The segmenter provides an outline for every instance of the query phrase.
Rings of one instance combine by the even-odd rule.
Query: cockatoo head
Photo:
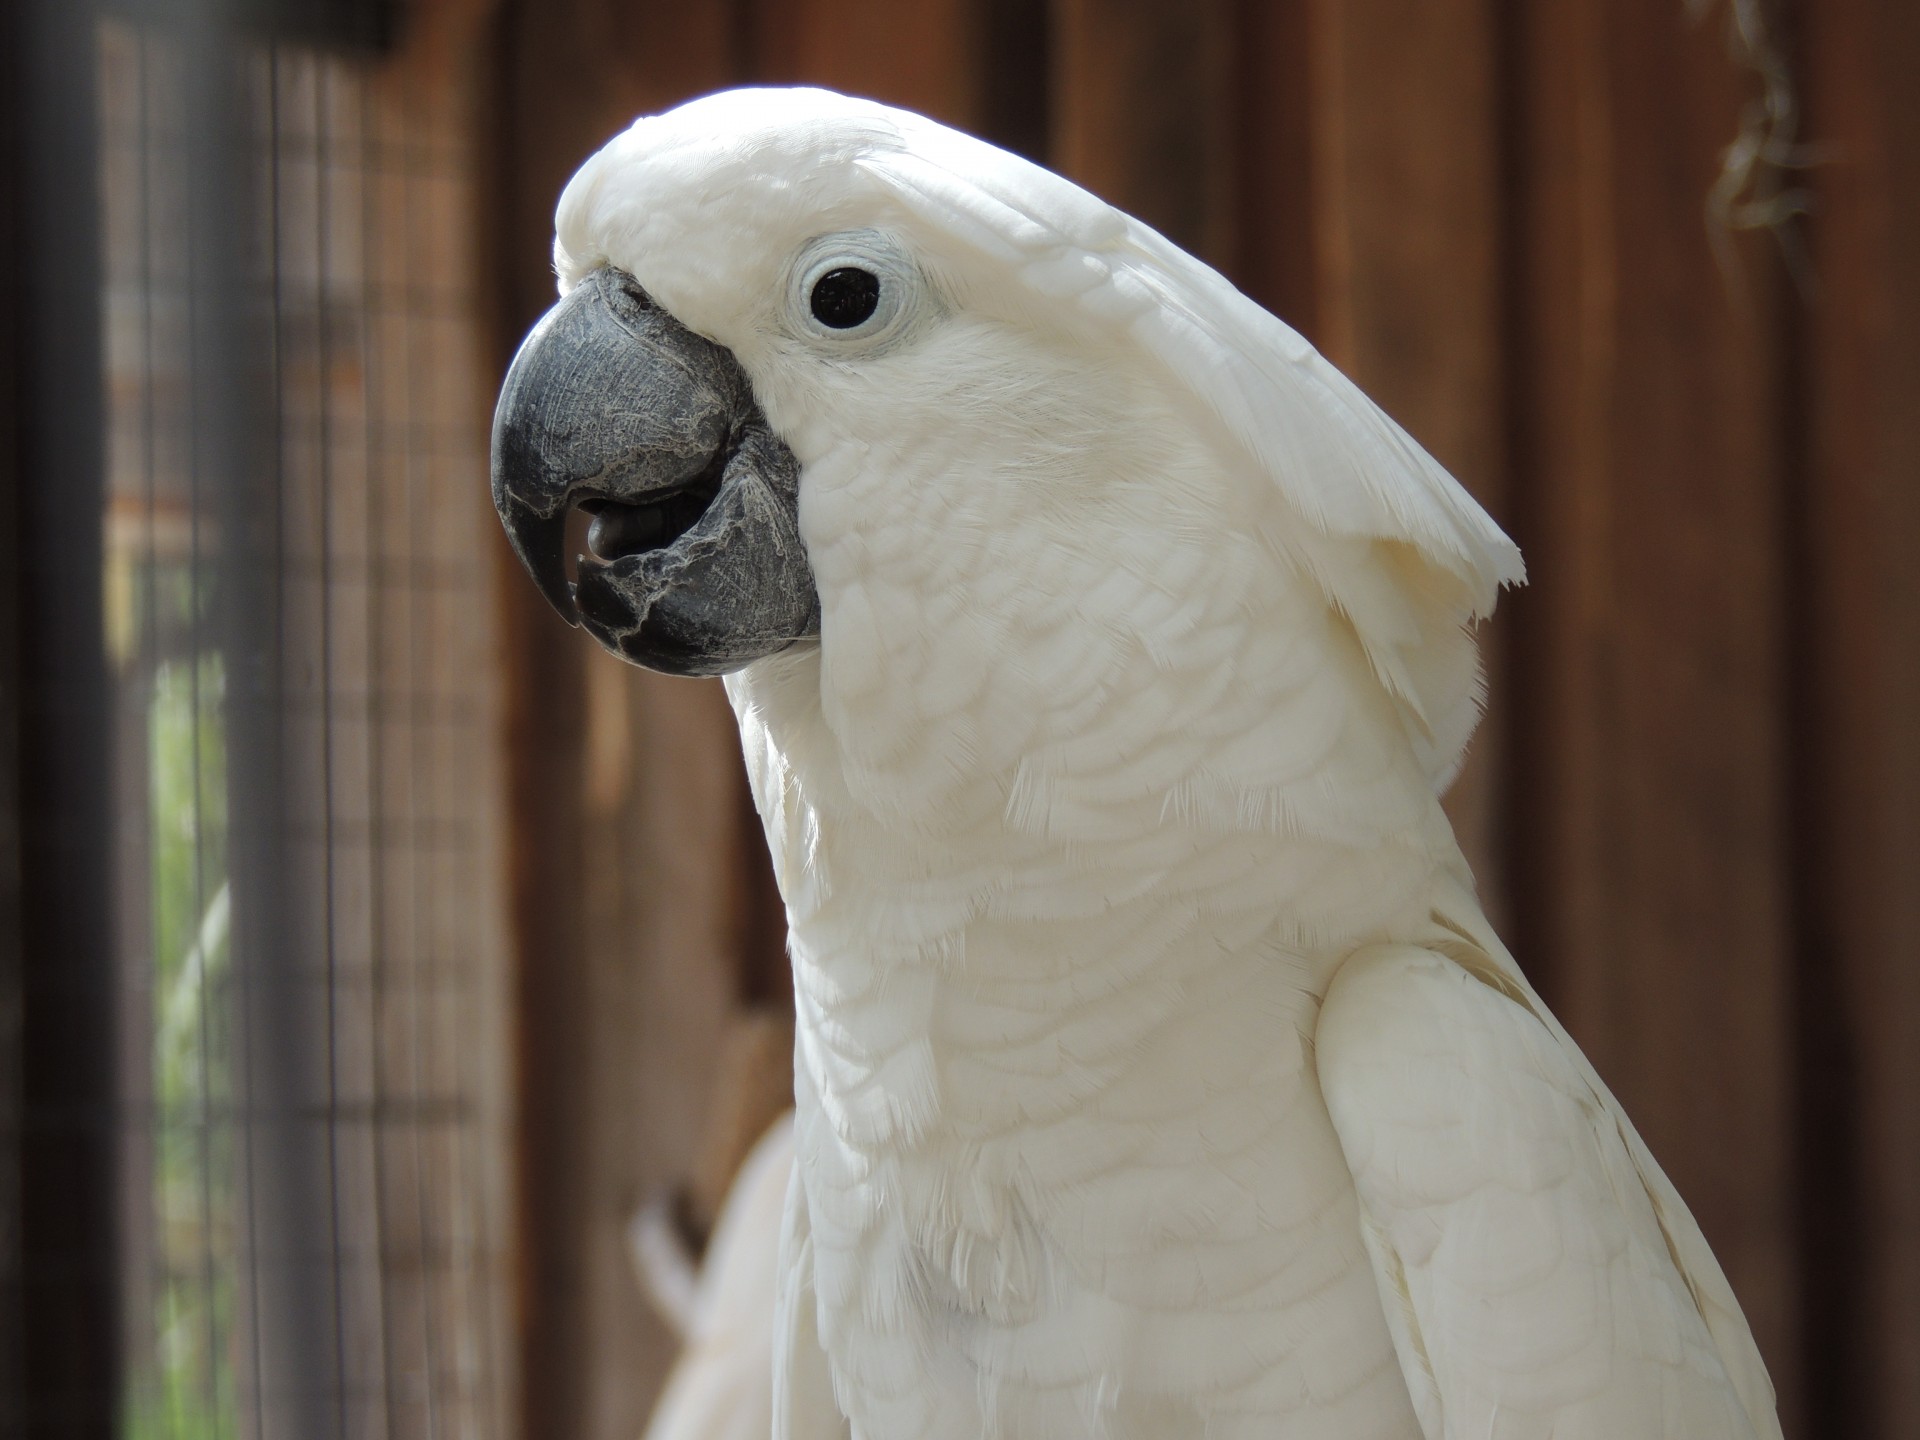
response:
[[[522,557],[560,611],[631,660],[673,673],[723,673],[818,634],[822,616],[811,550],[833,581],[831,552],[859,532],[871,542],[887,508],[911,509],[926,553],[957,540],[954,527],[1015,520],[986,514],[997,451],[1061,450],[1094,421],[1076,385],[1057,383],[1085,366],[1032,322],[1037,295],[1006,284],[1008,257],[904,204],[898,167],[930,154],[981,152],[1062,193],[1069,211],[1095,212],[1111,231],[1121,218],[1063,181],[916,116],[817,90],[750,90],[722,93],[640,121],[591,159],[561,201],[555,255],[564,297],[525,342],[504,389],[495,429],[495,501]],[[894,443],[960,463],[894,468],[892,496],[837,494],[829,477],[799,474],[849,446],[884,450]],[[589,548],[571,592],[562,566],[566,513],[577,505],[595,513]],[[1066,502],[1055,474],[1051,505]],[[1029,498],[1043,476],[1028,470]]]
[[[824,702],[844,715],[886,690],[915,696],[898,734],[943,732],[949,768],[1032,744],[1031,717],[1116,688],[1118,668],[1175,669],[1173,651],[1229,644],[1208,628],[1297,602],[1352,627],[1361,664],[1404,709],[1432,774],[1450,772],[1473,721],[1477,669],[1461,630],[1520,569],[1511,544],[1437,465],[1289,329],[1161,237],[1062,178],[919,116],[817,90],[742,90],[715,95],[638,122],[584,165],[561,198],[555,256],[564,297],[528,338],[509,372],[495,421],[493,496],[518,552],[561,613],[637,663],[680,674],[725,674],[792,647],[820,645]],[[577,507],[595,514],[575,583],[565,573],[566,518]]]

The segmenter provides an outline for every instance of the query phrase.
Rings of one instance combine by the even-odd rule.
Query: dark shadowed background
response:
[[[568,175],[631,117],[728,84],[816,82],[916,108],[1055,167],[1160,228],[1303,331],[1446,463],[1522,544],[1532,576],[1485,632],[1493,702],[1451,807],[1503,935],[1622,1100],[1698,1215],[1752,1320],[1794,1438],[1893,1440],[1920,1433],[1920,588],[1920,17],[1908,0],[928,0],[462,0],[71,4],[32,0],[6,18],[4,142],[0,590],[0,1136],[0,1428],[27,1435],[636,1437],[673,1348],[634,1274],[627,1232],[641,1206],[673,1189],[695,1231],[777,1089],[786,985],[780,914],[720,687],[630,670],[560,625],[509,557],[487,510],[484,448],[491,393],[518,337],[552,301],[551,210]]]

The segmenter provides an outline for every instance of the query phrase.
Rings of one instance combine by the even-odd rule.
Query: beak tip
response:
[[[556,577],[556,583],[540,586],[548,602],[570,628],[580,628],[581,620],[578,605],[576,584],[562,576]]]
[[[563,561],[565,550],[565,516],[543,517],[523,505],[510,500],[498,508],[512,547],[549,604],[571,628],[580,625],[574,585],[567,577]]]

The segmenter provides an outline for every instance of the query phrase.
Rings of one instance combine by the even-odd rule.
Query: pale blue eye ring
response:
[[[788,301],[789,320],[803,337],[831,345],[835,350],[868,350],[897,338],[925,308],[926,286],[917,265],[896,238],[884,231],[863,230],[820,236],[803,248],[792,269]]]

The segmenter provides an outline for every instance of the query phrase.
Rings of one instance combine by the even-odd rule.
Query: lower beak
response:
[[[541,590],[568,623],[584,625],[604,646],[645,667],[681,675],[725,674],[819,632],[819,603],[797,524],[799,462],[769,427],[732,352],[680,326],[625,273],[606,266],[584,279],[528,335],[508,372],[495,413],[492,456],[493,499],[510,540]],[[587,554],[578,557],[573,582],[566,567],[568,519],[576,508],[591,515]]]

